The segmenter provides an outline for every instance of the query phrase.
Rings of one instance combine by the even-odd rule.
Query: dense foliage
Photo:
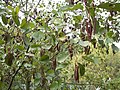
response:
[[[120,20],[120,5],[119,0],[112,1],[106,0],[106,2],[102,2],[90,0],[67,0],[64,2],[57,2],[50,0],[34,0],[2,0],[0,3],[0,56],[0,90],[82,90],[94,90],[99,87],[102,90],[120,90],[120,78],[119,74],[120,74],[119,66],[120,62],[120,54],[119,49],[115,46],[114,42],[119,42],[120,38],[119,36]]]

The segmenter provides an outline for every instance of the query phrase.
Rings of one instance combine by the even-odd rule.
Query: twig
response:
[[[11,81],[10,82],[9,86],[7,90],[11,90],[11,87],[14,79],[17,74],[25,62],[24,60],[22,63],[18,68],[12,77]]]
[[[26,11],[27,13],[27,8],[28,0],[26,0]]]
[[[37,7],[40,3],[41,0],[39,0],[36,6],[35,7],[36,9]]]

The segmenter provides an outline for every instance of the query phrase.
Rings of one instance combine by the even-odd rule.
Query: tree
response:
[[[114,42],[119,42],[119,14],[120,12],[119,7],[120,5],[119,0],[113,1],[107,1],[103,3],[99,3],[98,6],[95,1],[91,0],[73,0],[70,2],[61,2],[55,3],[54,1],[50,1],[47,3],[42,0],[36,1],[32,0],[2,0],[0,4],[0,15],[1,19],[0,26],[0,68],[1,66],[0,73],[0,89],[5,90],[31,90],[29,89],[38,90],[71,90],[73,89],[78,90],[79,88],[86,89],[86,90],[91,88],[95,88],[99,87],[103,89],[119,89],[119,81],[118,73],[115,72],[120,67],[112,68],[117,64],[116,57],[120,55],[116,54],[119,50],[115,45]],[[104,16],[100,13],[105,13],[110,15]],[[115,62],[109,59],[115,58]],[[114,72],[110,74],[110,71]],[[112,84],[115,83],[115,86]]]

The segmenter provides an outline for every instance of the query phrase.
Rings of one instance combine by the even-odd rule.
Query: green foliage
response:
[[[119,11],[120,13],[120,8],[119,10],[120,6],[120,3],[110,3],[106,2],[108,3],[102,3],[97,7],[101,8],[113,11]]]
[[[43,55],[40,59],[40,61],[45,61],[45,62],[49,60],[49,56],[47,55]]]
[[[119,22],[120,19],[118,18],[120,13],[119,6],[120,6],[119,2],[112,2],[100,3],[99,5],[95,5],[95,1],[94,3],[93,0],[81,0],[83,1],[74,0],[74,3],[66,2],[62,2],[56,3],[51,0],[49,0],[48,4],[45,3],[44,0],[41,0],[37,2],[34,0],[26,0],[2,0],[0,3],[0,64],[0,90],[61,90],[93,90],[99,87],[104,90],[118,90],[120,89],[119,85],[120,81],[119,73],[120,75],[119,68],[120,61],[119,54],[119,48],[115,46],[114,42],[119,42],[120,39],[119,34],[120,23]],[[109,15],[102,16],[101,12],[102,13],[109,13]]]
[[[81,64],[79,64],[80,70],[80,74],[82,77],[85,73],[85,66]]]
[[[19,7],[17,6],[12,12],[12,17],[16,25],[19,26],[20,24],[18,13],[19,13]]]
[[[2,20],[5,25],[7,25],[8,20],[7,19],[5,15],[2,15]]]
[[[14,58],[13,54],[12,53],[8,53],[5,58],[5,61],[7,65],[11,66],[13,62]]]

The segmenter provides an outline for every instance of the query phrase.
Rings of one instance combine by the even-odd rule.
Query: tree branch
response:
[[[18,68],[12,77],[11,81],[10,82],[9,86],[7,90],[11,90],[11,87],[13,83],[13,81],[15,77],[25,62],[24,60],[22,63]]]

